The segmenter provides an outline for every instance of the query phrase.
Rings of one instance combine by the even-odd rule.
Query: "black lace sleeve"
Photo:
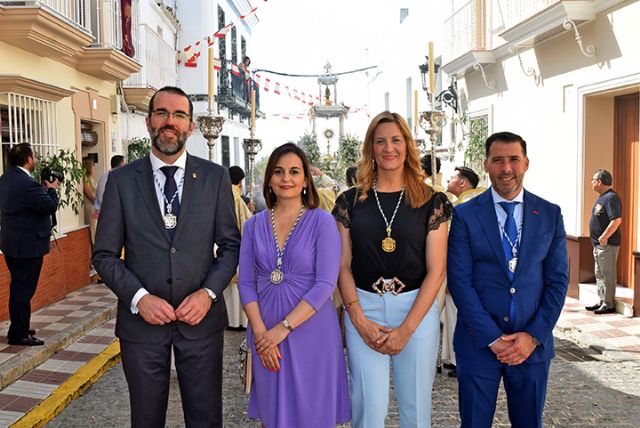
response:
[[[441,192],[436,192],[432,197],[432,209],[429,214],[427,232],[428,233],[433,230],[437,230],[442,223],[450,220],[451,219],[453,207],[445,194]]]
[[[336,200],[334,207],[332,211],[332,214],[336,221],[340,222],[345,228],[349,229],[351,224],[351,220],[350,211],[351,205],[347,196],[351,192],[348,190],[339,195]]]

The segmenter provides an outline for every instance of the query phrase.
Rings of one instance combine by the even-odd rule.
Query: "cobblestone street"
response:
[[[603,362],[587,357],[584,352],[568,341],[557,337],[558,355],[552,363],[544,422],[544,427],[584,427],[631,428],[640,426],[640,364],[636,361]],[[47,426],[60,428],[93,426],[104,427],[128,426],[129,420],[128,392],[120,363],[106,373],[104,377]],[[247,396],[242,393],[237,367],[237,349],[245,333],[227,332],[225,336],[224,407],[225,427],[260,427],[257,423],[248,420],[245,415]],[[433,427],[455,427],[459,425],[457,410],[457,382],[443,373],[436,377],[433,396]],[[167,427],[183,427],[177,380],[173,377],[167,421]],[[495,427],[510,427],[506,413],[506,404],[503,396],[499,401]],[[387,427],[399,427],[398,415],[392,404]]]

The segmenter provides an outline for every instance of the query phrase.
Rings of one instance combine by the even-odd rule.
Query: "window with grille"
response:
[[[237,40],[237,31],[235,27],[232,27],[231,32],[231,60],[233,64],[234,64],[238,63]]]
[[[229,168],[230,166],[230,144],[229,137],[227,136],[222,136],[221,139],[221,146],[222,162],[222,166]]]
[[[57,150],[56,110],[54,102],[44,100],[33,97],[12,93],[0,94],[0,145],[2,149],[2,163],[3,171],[8,168],[8,157],[10,148],[15,144],[24,143],[30,143],[35,153],[45,157],[55,154]]]

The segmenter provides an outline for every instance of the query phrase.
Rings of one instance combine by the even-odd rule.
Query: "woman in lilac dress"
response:
[[[341,254],[341,240],[335,223],[330,214],[318,209],[319,198],[311,176],[309,162],[303,151],[295,145],[289,143],[279,147],[271,154],[266,169],[263,192],[268,209],[256,215],[245,223],[241,247],[238,286],[242,303],[250,323],[247,333],[247,341],[251,346],[254,382],[249,399],[248,417],[260,419],[265,428],[288,427],[331,427],[348,421],[350,416],[346,370],[338,319],[331,297],[337,283]]]

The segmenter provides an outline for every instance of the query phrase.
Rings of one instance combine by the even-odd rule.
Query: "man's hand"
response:
[[[311,166],[310,168],[312,175],[316,176],[320,176],[323,175],[322,171],[316,166]]]
[[[506,335],[501,337],[500,341],[509,343],[511,345],[507,349],[497,353],[497,357],[500,362],[510,365],[516,365],[520,364],[526,360],[536,348],[533,338],[531,335],[525,332],[520,332],[509,335]]]
[[[173,307],[165,300],[159,297],[150,294],[146,294],[137,302],[137,308],[141,317],[148,323],[154,325],[163,325],[174,321],[177,319]]]
[[[177,308],[175,312],[177,319],[190,325],[196,325],[200,323],[211,307],[211,300],[207,292],[203,289],[199,289],[186,297]]]
[[[509,348],[512,344],[504,341],[502,340],[503,338],[501,337],[491,345],[490,348],[496,355],[496,356],[502,352],[503,352]]]
[[[606,238],[602,236],[601,235],[598,239],[600,246],[606,246],[608,242],[608,238]]]
[[[57,178],[55,178],[53,182],[48,182],[50,181],[44,180],[43,183],[44,187],[48,189],[51,188],[57,190],[59,185],[59,182]]]

